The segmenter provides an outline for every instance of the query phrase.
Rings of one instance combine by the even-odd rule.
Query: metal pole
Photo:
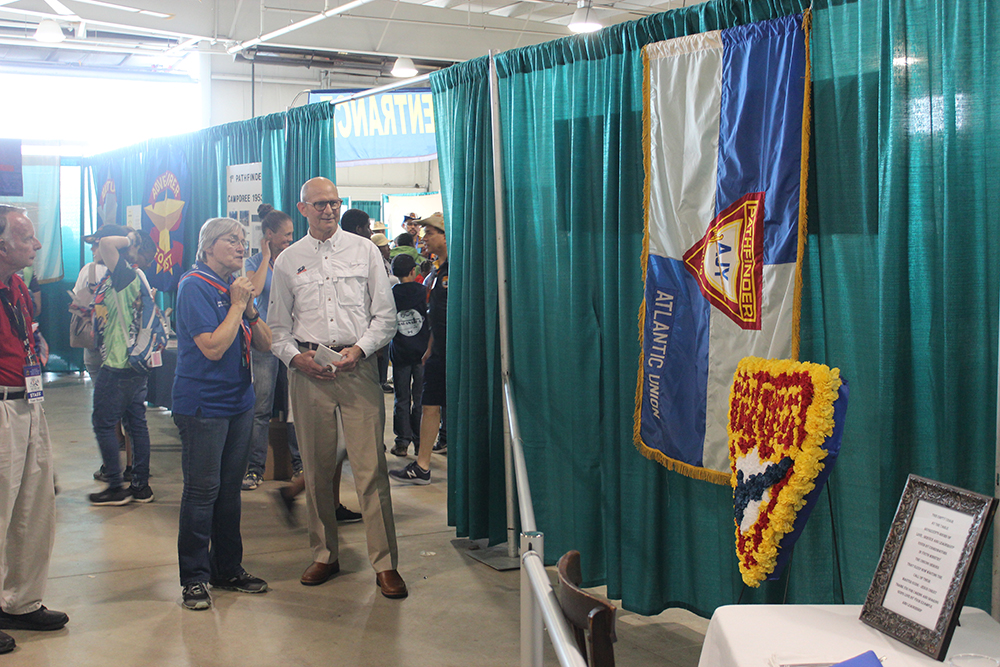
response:
[[[533,592],[531,580],[527,569],[522,561],[520,580],[520,597],[521,667],[542,667],[543,661],[543,617],[542,610]],[[520,548],[522,555],[532,552],[541,554],[543,559],[544,545],[543,533],[533,532],[531,533],[522,533],[520,537]]]
[[[509,320],[507,296],[509,287],[506,271],[506,261],[503,184],[499,90],[494,50],[489,50],[489,87],[490,93],[495,206],[495,223],[496,231],[499,322],[499,329],[501,356],[501,383],[509,383],[510,375],[509,365],[510,361]],[[504,401],[504,453],[508,555],[512,557],[516,557],[515,542],[516,531],[513,459],[509,418],[506,401]]]
[[[535,594],[539,600],[546,600],[547,604],[537,605],[543,615],[545,625],[548,630],[559,664],[563,667],[587,667],[585,660],[578,650],[568,623],[562,613],[545,570],[542,555],[535,551],[528,551],[522,557],[522,572],[526,572]]]

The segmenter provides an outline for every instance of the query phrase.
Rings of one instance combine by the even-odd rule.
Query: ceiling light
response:
[[[601,29],[602,25],[598,22],[594,16],[591,0],[578,0],[577,4],[577,8],[573,14],[568,27],[572,31],[576,33],[585,33],[594,32]]]
[[[417,76],[418,72],[412,60],[406,57],[399,57],[396,60],[391,72],[392,76],[399,78],[409,78]]]
[[[34,35],[34,39],[40,42],[49,43],[58,43],[64,41],[65,36],[57,22],[51,19],[45,19],[40,22]]]

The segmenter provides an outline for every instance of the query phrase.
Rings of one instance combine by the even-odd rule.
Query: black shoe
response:
[[[445,440],[438,439],[435,443],[431,451],[436,454],[447,454],[447,444]]]
[[[399,457],[406,457],[408,454],[409,443],[405,442],[395,444],[393,448],[390,450],[392,455]],[[415,449],[419,449],[416,446]]]
[[[57,630],[65,626],[69,619],[68,615],[62,612],[49,610],[44,605],[30,613],[15,615],[0,611],[0,629],[30,630],[39,631],[50,631]]]
[[[267,583],[262,579],[253,576],[242,569],[239,574],[231,578],[210,580],[209,584],[214,588],[252,594],[263,593],[267,591]]]
[[[0,654],[5,654],[11,652],[16,646],[14,638],[4,632],[0,632]]]
[[[342,504],[339,504],[336,510],[336,518],[339,523],[354,523],[362,521],[362,514],[357,512],[351,511]]]
[[[384,393],[390,394],[394,393],[394,388],[392,384],[387,382],[380,385]]]
[[[109,478],[106,472],[106,468],[103,464],[98,471],[94,472],[93,476],[95,480],[105,483],[109,483]],[[132,481],[132,466],[126,466],[123,472],[123,481],[130,482]]]
[[[212,601],[206,583],[197,582],[184,586],[182,593],[184,608],[191,610],[208,610],[212,605]]]
[[[295,497],[289,497],[284,493],[284,489],[279,489],[272,492],[272,496],[278,509],[280,515],[290,527],[297,527],[297,519],[295,513]]]
[[[149,503],[154,501],[154,495],[149,485],[147,484],[140,488],[133,485],[129,486],[129,492],[131,495],[133,501],[139,503]]]
[[[102,492],[89,494],[89,500],[92,505],[99,506],[118,506],[125,505],[132,501],[133,497],[128,488],[123,486],[114,488],[110,486]]]

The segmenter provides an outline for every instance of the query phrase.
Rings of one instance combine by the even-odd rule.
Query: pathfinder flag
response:
[[[645,77],[646,240],[643,257],[646,292],[640,314],[643,355],[638,381],[635,432],[636,444],[644,455],[684,474],[726,485],[730,476],[726,431],[729,390],[737,365],[742,357],[787,358],[793,355],[793,330],[798,314],[796,279],[804,221],[804,189],[808,124],[804,114],[807,86],[807,46],[800,15],[655,43],[644,47]]]

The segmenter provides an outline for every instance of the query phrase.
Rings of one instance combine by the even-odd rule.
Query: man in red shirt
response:
[[[0,583],[3,592],[0,629],[35,630],[57,630],[69,622],[66,613],[49,610],[41,604],[47,578],[55,527],[55,503],[51,448],[41,401],[40,365],[35,353],[30,304],[31,297],[23,280],[15,273],[32,264],[40,245],[24,209],[0,204],[0,311],[0,413],[0,547],[6,570]],[[15,648],[14,638],[0,631],[0,654],[9,652]]]

